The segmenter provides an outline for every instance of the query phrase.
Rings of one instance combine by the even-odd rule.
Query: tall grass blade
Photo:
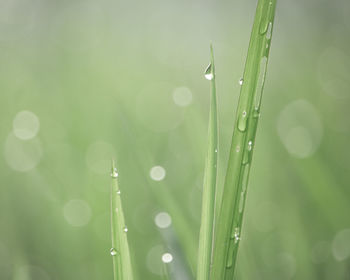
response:
[[[114,280],[132,280],[133,276],[131,262],[129,247],[127,237],[127,232],[128,230],[126,226],[125,221],[121,200],[121,192],[119,188],[118,181],[118,173],[113,160],[112,165],[111,175],[112,179],[111,188],[111,228],[112,244],[111,253],[113,260]]]
[[[217,102],[215,80],[215,70],[213,50],[211,45],[211,61],[205,73],[206,79],[210,80],[211,91],[209,120],[208,137],[208,146],[203,186],[201,224],[199,240],[198,260],[197,269],[197,280],[208,280],[210,273],[210,265],[212,253],[213,233],[215,198],[216,187],[217,167],[218,139],[218,129],[217,106]]]
[[[211,280],[233,279],[239,243],[241,236],[242,221],[248,181],[258,121],[260,113],[261,97],[264,85],[266,67],[269,54],[274,16],[276,4],[276,0],[259,0],[258,3],[251,36],[243,78],[240,82],[241,86],[242,84],[236,118],[236,123],[233,134],[231,147],[222,199],[217,218],[215,228],[215,240],[213,254],[213,261],[211,271]]]

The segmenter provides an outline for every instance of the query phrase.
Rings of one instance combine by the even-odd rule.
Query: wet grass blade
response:
[[[112,163],[112,168],[111,175],[112,179],[111,188],[111,228],[112,244],[111,253],[113,260],[114,280],[132,280],[133,276],[130,255],[129,247],[127,237],[127,232],[128,230],[126,226],[125,221],[121,200],[121,192],[119,188],[118,181],[118,173],[113,160]]]
[[[215,69],[213,51],[212,45],[211,48],[211,61],[205,73],[205,78],[210,80],[211,93],[210,102],[209,124],[208,133],[208,146],[203,186],[201,224],[199,240],[198,260],[197,269],[197,280],[205,280],[209,279],[211,256],[212,254],[213,232],[215,198],[216,187],[217,167],[218,137],[217,102],[215,80]]]
[[[213,254],[213,260],[210,279],[214,280],[219,279],[233,280],[239,243],[241,236],[241,232],[244,206],[247,190],[247,186],[258,121],[260,113],[261,98],[264,85],[266,67],[269,53],[276,2],[276,0],[259,0],[258,3],[251,36],[243,78],[240,82],[241,86],[242,84],[236,118],[236,124],[234,129],[223,194],[219,208],[219,212],[216,218],[215,233],[215,240]]]

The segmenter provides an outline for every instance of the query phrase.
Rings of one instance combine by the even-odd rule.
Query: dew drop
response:
[[[246,130],[247,122],[247,111],[246,113],[245,109],[239,117],[238,122],[238,130],[242,132],[244,132]]]
[[[120,192],[122,191],[118,190],[115,192],[119,195],[122,193]]]
[[[255,107],[253,113],[253,117],[255,118],[259,118],[260,116],[260,112],[258,107]]]
[[[267,16],[263,18],[260,24],[259,32],[262,36],[263,35],[267,32],[269,25],[271,17],[271,15],[273,11],[272,6],[273,8],[272,2],[269,2],[269,4],[267,8],[267,13],[266,11]]]
[[[251,151],[252,149],[252,145],[253,145],[252,141],[249,141],[248,144],[248,151]]]
[[[112,172],[111,173],[111,177],[113,178],[117,178],[119,175],[116,168],[113,168]]]
[[[235,228],[234,239],[235,239],[235,243],[236,243],[240,240],[239,229],[240,228]]]
[[[266,33],[266,37],[267,39],[271,39],[272,31],[272,22],[269,22],[268,24],[268,28]]]
[[[239,204],[239,213],[242,213],[243,211],[244,205],[245,193],[243,190],[241,193]]]
[[[215,153],[219,152],[218,151],[218,149],[215,149]]]
[[[128,228],[125,226],[123,230],[124,232],[128,232]]]
[[[115,248],[111,248],[110,251],[111,256],[116,256],[117,254],[117,250]]]
[[[242,77],[239,81],[239,85],[243,85],[244,79]]]
[[[261,59],[259,73],[256,90],[255,95],[255,111],[259,111],[261,102],[262,95],[264,87],[266,74],[267,61],[267,57],[265,56],[264,55]]]
[[[206,67],[205,73],[204,75],[207,80],[212,80],[214,77],[212,70],[212,64],[210,63],[207,68]]]
[[[240,146],[236,146],[236,152],[238,153],[240,150]]]

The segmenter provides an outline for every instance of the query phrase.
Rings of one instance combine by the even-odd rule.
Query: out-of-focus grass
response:
[[[163,253],[170,252],[175,258],[167,267],[174,278],[184,279],[190,274],[185,260],[196,259],[197,243],[199,231],[201,189],[207,138],[207,85],[202,73],[207,61],[207,45],[212,40],[216,48],[216,64],[221,126],[219,167],[226,164],[239,88],[256,1],[192,2],[129,2],[91,1],[75,2],[22,0],[18,1],[2,1],[0,11],[0,143],[2,151],[0,159],[0,279],[7,279],[69,279],[106,279],[112,277],[110,250],[109,215],[109,168],[111,153],[117,157],[130,245],[138,270],[135,279],[161,279]],[[268,80],[265,86],[264,104],[246,208],[247,212],[238,263],[238,279],[322,279],[347,279],[349,263],[348,235],[349,189],[349,111],[349,50],[350,26],[347,1],[329,2],[312,1],[279,2]],[[18,112],[29,110],[39,118],[40,128],[34,138],[27,140],[18,139],[21,122],[16,125],[17,136],[13,135],[13,122]],[[172,220],[171,226],[158,228],[153,220],[159,212],[168,212]],[[166,172],[164,180],[156,181],[149,176],[152,166],[162,166]],[[223,183],[223,174],[218,173],[219,185]]]

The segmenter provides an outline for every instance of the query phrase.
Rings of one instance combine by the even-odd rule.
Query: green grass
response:
[[[133,280],[133,273],[131,264],[130,253],[127,235],[128,229],[126,225],[121,201],[121,191],[118,184],[118,172],[115,166],[114,160],[112,162],[112,166],[111,175],[112,179],[111,188],[111,227],[112,247],[110,252],[113,259],[114,280]]]
[[[222,196],[218,198],[218,193],[216,189],[217,181],[218,139],[218,126],[215,66],[214,60],[213,47],[210,47],[211,61],[205,72],[205,78],[210,81],[210,106],[208,136],[207,155],[205,166],[202,201],[201,224],[199,238],[197,273],[197,280],[233,279],[234,275],[239,245],[241,239],[242,223],[252,157],[258,121],[260,115],[261,99],[265,81],[266,70],[271,42],[272,30],[274,19],[276,0],[259,0],[258,3],[250,41],[243,78],[239,81],[241,89],[227,170]],[[113,163],[112,174],[113,181],[111,194],[112,200],[111,214],[112,218],[112,247],[115,280],[132,279],[132,272],[129,249],[125,229],[125,222],[121,206],[120,191],[118,187],[116,170]],[[220,212],[215,213],[216,207]]]
[[[218,128],[217,105],[215,78],[215,68],[213,50],[211,45],[211,61],[205,72],[206,79],[210,80],[210,86],[211,90],[210,101],[209,127],[208,132],[208,146],[204,177],[202,201],[202,212],[200,233],[199,240],[198,260],[197,269],[197,279],[205,280],[209,279],[212,248],[212,243],[214,219],[215,199],[217,172],[218,137]]]
[[[212,258],[211,279],[233,279],[239,244],[241,239],[242,223],[249,175],[258,122],[260,114],[261,100],[264,85],[266,66],[269,54],[276,2],[276,0],[259,0],[258,3],[253,27],[249,46],[243,78],[241,85],[241,89],[231,147],[224,187],[219,209],[216,219],[215,230],[215,239]]]

